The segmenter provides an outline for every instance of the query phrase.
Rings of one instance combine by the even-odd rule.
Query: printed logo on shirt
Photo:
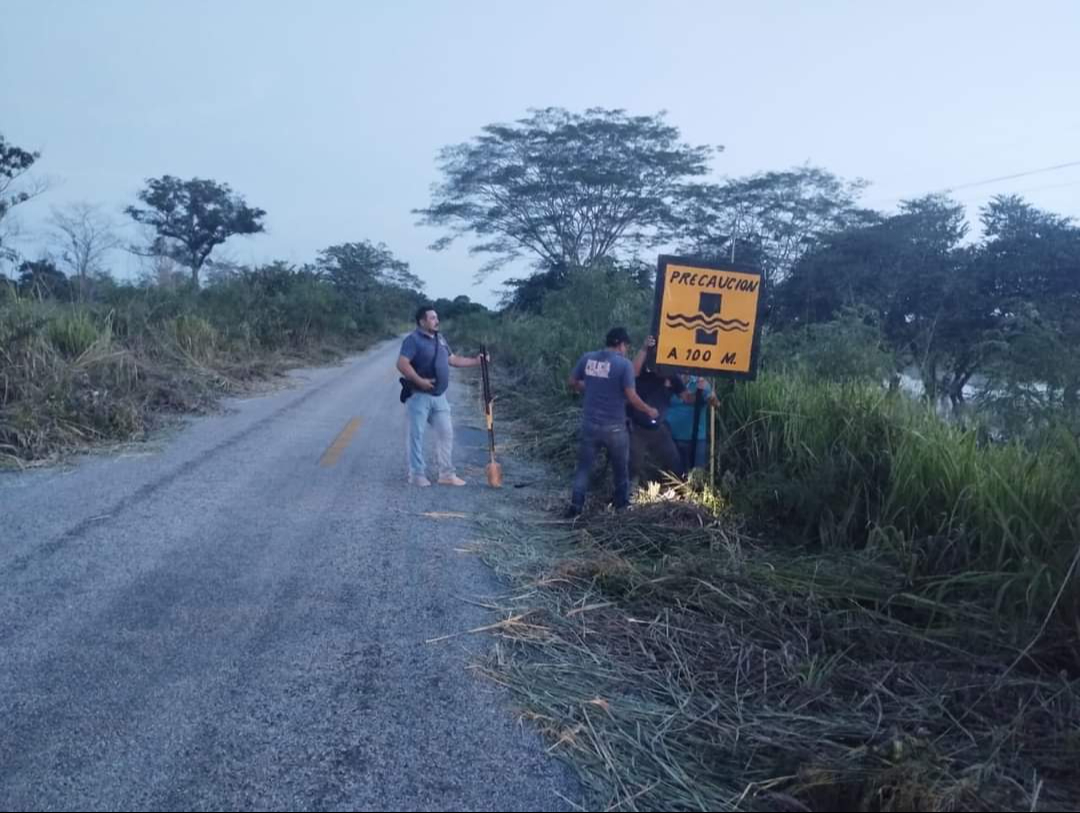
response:
[[[602,378],[606,379],[609,378],[611,369],[611,362],[607,361],[588,360],[586,364],[585,371],[586,376]]]

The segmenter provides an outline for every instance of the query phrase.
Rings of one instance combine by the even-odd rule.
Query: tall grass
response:
[[[852,551],[865,558],[884,557],[908,576],[908,590],[939,602],[972,602],[993,607],[1003,635],[1018,644],[1052,614],[1053,632],[1041,635],[1040,651],[1078,670],[1080,591],[1075,567],[1080,548],[1080,443],[1064,429],[1028,442],[996,443],[984,431],[948,424],[919,403],[867,380],[831,381],[798,373],[772,372],[766,356],[764,373],[754,382],[719,382],[717,464],[726,498],[749,522],[768,530],[768,536],[825,551]],[[523,444],[568,466],[572,459],[578,406],[564,384],[573,362],[582,351],[599,347],[609,326],[626,323],[638,339],[645,334],[650,295],[626,281],[583,272],[568,288],[548,297],[541,315],[505,315],[502,319],[455,325],[457,331],[486,339],[496,355],[504,406],[523,419]]]
[[[293,364],[322,360],[366,345],[406,320],[411,308],[401,302],[360,326],[354,318],[355,306],[313,275],[276,265],[200,290],[120,285],[110,288],[106,301],[75,304],[20,298],[10,285],[0,305],[0,464],[20,465],[105,440],[127,440],[141,437],[163,413],[207,409],[219,395]]]
[[[133,354],[114,342],[109,317],[97,319],[88,311],[21,303],[0,310],[0,462],[16,463],[46,457],[60,448],[80,447],[103,438],[137,437],[145,427],[145,414],[137,396],[141,382],[139,366]]]
[[[1080,448],[1074,435],[1061,428],[1021,442],[999,443],[992,432],[946,423],[929,408],[877,383],[882,368],[875,353],[851,350],[831,369],[827,342],[850,340],[846,330],[814,335],[814,356],[797,359],[788,343],[765,341],[764,371],[755,382],[719,382],[716,483],[690,483],[671,492],[643,491],[628,514],[589,513],[574,523],[552,522],[550,509],[565,504],[556,496],[538,497],[534,514],[517,506],[504,523],[492,522],[483,552],[514,584],[495,629],[501,644],[485,670],[514,693],[532,719],[577,766],[597,810],[954,810],[1077,809],[1080,714]],[[459,342],[484,338],[493,350],[497,401],[515,420],[515,442],[569,469],[580,408],[564,383],[578,353],[599,346],[608,327],[623,322],[637,339],[645,335],[650,296],[596,273],[547,298],[542,314],[460,322],[447,327]]]
[[[78,358],[96,345],[108,345],[111,338],[111,327],[109,323],[99,324],[88,311],[71,309],[58,313],[47,322],[46,335],[50,343],[67,358]]]
[[[991,599],[1001,620],[1037,621],[1055,605],[1063,620],[1075,616],[1080,596],[1072,569],[1080,543],[1080,445],[1068,432],[1057,432],[1030,446],[1020,442],[991,443],[978,430],[950,424],[903,396],[866,383],[839,383],[767,374],[753,384],[724,386],[718,449],[720,466],[735,475],[727,479],[733,501],[746,514],[801,531],[802,537],[824,547],[887,553],[903,565],[913,585],[959,600]]]

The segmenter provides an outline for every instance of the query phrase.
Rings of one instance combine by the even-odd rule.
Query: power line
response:
[[[1070,187],[1080,185],[1080,180],[1076,180],[1063,183],[1036,186],[1015,190],[1011,194],[1023,195],[1032,192],[1056,189]],[[980,199],[994,192],[984,192],[971,195],[960,196],[958,199],[960,202]]]
[[[1078,160],[1007,175],[952,186],[940,189],[930,193],[947,195],[957,191],[1021,178],[1033,175],[1063,170],[1069,168],[1080,166],[1080,160]],[[876,200],[871,206],[882,205],[910,198],[910,194]]]
[[[1066,163],[999,177],[959,185],[940,190],[944,194],[950,194],[958,190],[1025,177],[1032,175],[1055,171],[1076,166],[1080,166],[1080,160]]]

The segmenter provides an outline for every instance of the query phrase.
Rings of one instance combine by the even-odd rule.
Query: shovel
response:
[[[493,427],[492,396],[486,346],[482,344],[480,349],[481,366],[483,386],[484,410],[489,439],[489,448],[490,460],[485,468],[488,485],[494,488],[500,488],[503,482],[501,465],[495,461],[495,443]]]

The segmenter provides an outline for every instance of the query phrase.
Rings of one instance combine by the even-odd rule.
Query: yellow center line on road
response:
[[[323,455],[319,462],[320,467],[332,467],[338,460],[352,439],[359,427],[361,422],[361,417],[353,417],[346,425]]]

